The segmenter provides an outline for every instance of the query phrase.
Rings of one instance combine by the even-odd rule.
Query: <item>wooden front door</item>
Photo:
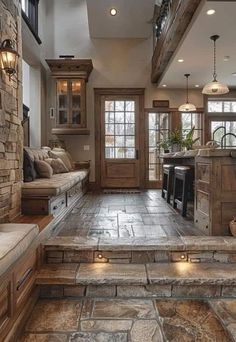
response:
[[[101,188],[136,188],[140,187],[140,160],[139,156],[140,152],[139,135],[140,124],[139,123],[140,119],[139,96],[131,95],[105,95],[101,97],[101,183]]]

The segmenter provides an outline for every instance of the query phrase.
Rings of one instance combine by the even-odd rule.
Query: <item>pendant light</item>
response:
[[[217,82],[216,65],[216,40],[219,39],[219,35],[214,35],[209,38],[212,40],[214,44],[213,65],[213,81],[205,85],[202,91],[203,94],[212,95],[220,95],[225,94],[229,92],[228,86],[224,84],[218,81]]]
[[[183,104],[177,109],[181,112],[189,112],[196,111],[196,108],[194,104],[189,103],[189,97],[188,90],[189,92],[188,83],[188,79],[190,75],[191,74],[187,74],[183,75],[186,77],[186,103]]]

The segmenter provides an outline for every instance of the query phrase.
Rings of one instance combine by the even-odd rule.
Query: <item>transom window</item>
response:
[[[208,103],[208,112],[211,113],[236,113],[236,100],[209,100]]]
[[[203,114],[201,113],[181,113],[181,117],[182,133],[183,136],[187,136],[185,135],[194,127],[195,127],[194,134],[194,139],[199,138],[201,139],[199,140],[202,145],[203,141]]]
[[[135,158],[135,131],[136,127],[135,122],[135,101],[129,100],[125,101],[116,100],[112,101],[105,101],[105,157],[108,159],[124,159]]]
[[[149,160],[148,164],[149,174],[149,181],[157,181],[161,180],[162,176],[162,162],[159,155],[163,152],[163,148],[159,147],[161,142],[168,139],[169,133],[169,113],[148,113],[148,121],[149,151]]]

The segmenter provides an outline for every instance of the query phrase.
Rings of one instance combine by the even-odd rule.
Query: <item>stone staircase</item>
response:
[[[196,298],[200,299],[209,298],[231,298],[236,297],[236,239],[228,237],[161,237],[157,239],[128,239],[122,238],[110,240],[85,239],[73,237],[54,237],[45,244],[45,262],[37,277],[37,283],[40,287],[42,297],[56,298],[69,297],[79,297],[132,298]]]

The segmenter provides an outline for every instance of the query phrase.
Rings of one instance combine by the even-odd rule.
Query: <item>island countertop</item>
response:
[[[173,153],[165,153],[161,155],[160,154],[160,158],[167,159],[186,159],[198,157],[231,157],[236,158],[236,148],[225,149],[219,148],[210,148],[208,149],[202,149],[196,150],[184,151]]]

